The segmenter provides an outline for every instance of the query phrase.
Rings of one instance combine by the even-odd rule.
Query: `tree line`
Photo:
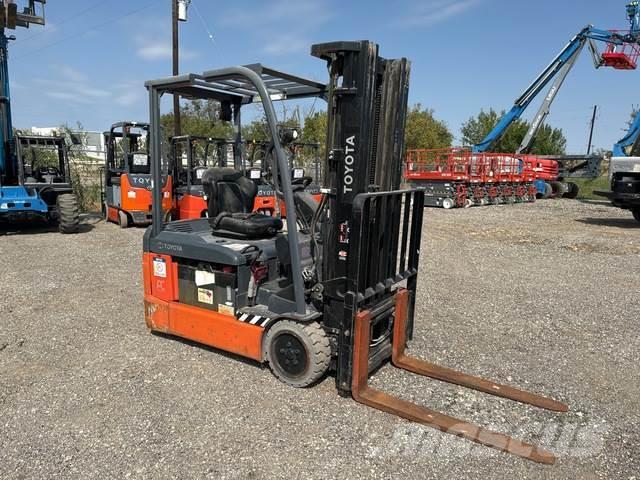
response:
[[[437,118],[433,109],[426,108],[419,103],[409,107],[405,131],[405,143],[407,149],[438,149],[452,146],[455,136],[447,123]],[[181,118],[182,132],[211,137],[230,138],[233,134],[233,128],[230,122],[219,121],[219,106],[215,101],[200,101],[184,102],[181,108]],[[289,126],[302,127],[300,141],[306,143],[318,143],[323,150],[327,131],[327,113],[323,111],[316,111],[305,115],[302,120],[299,115],[289,115],[285,112],[283,123]],[[481,111],[464,122],[460,129],[460,136],[463,146],[471,146],[481,142],[484,138],[495,126],[504,113],[491,109]],[[543,124],[536,137],[530,153],[544,155],[563,155],[566,150],[566,139],[561,129]],[[499,152],[516,152],[530,126],[527,120],[519,119],[514,122],[491,150]],[[264,118],[257,118],[243,125],[243,138],[247,140],[266,141],[269,137]],[[173,133],[173,113],[166,113],[160,118],[167,138]]]

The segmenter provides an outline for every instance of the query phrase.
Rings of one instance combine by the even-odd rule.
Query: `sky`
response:
[[[412,61],[410,101],[435,110],[436,117],[446,122],[459,143],[461,123],[484,108],[507,109],[575,34],[589,23],[601,29],[628,29],[624,0],[540,0],[527,2],[520,0],[234,0],[228,3],[216,0],[192,0],[188,22],[180,25],[181,73],[196,72],[232,65],[259,63],[323,82],[328,78],[325,63],[309,55],[311,44],[339,40],[370,40],[380,44],[380,54],[387,58],[406,57]],[[148,119],[145,80],[168,76],[171,72],[171,0],[48,0],[46,7],[47,25],[15,30],[16,41],[10,43],[9,59],[14,125],[19,128],[46,127],[79,122],[88,130],[103,131],[116,121]],[[585,153],[588,141],[589,125],[594,104],[599,107],[593,142],[595,148],[609,148],[622,137],[633,106],[640,102],[631,92],[638,84],[640,71],[595,70],[586,48],[555,102],[547,123],[563,129],[568,140],[568,153]],[[523,116],[530,119],[537,109],[535,102]]]

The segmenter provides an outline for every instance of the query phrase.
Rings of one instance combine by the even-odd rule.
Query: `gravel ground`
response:
[[[331,377],[312,389],[294,390],[283,385],[261,366],[186,342],[149,334],[143,321],[140,261],[142,230],[124,230],[89,218],[82,234],[71,236],[31,229],[20,233],[0,231],[0,320],[0,478],[201,478],[224,479],[275,478],[353,479],[500,478],[635,479],[640,469],[640,390],[638,320],[640,316],[640,229],[628,213],[602,205],[565,201],[451,211],[426,210],[413,354],[436,362],[552,396],[571,405],[569,414],[557,414],[414,376],[385,367],[374,376],[373,385],[422,404],[547,447],[561,455],[555,467],[542,466],[421,427],[337,396]]]

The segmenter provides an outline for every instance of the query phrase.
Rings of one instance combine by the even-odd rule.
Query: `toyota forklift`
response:
[[[207,217],[207,206],[202,181],[203,174],[211,167],[226,167],[229,162],[229,148],[233,148],[233,144],[225,139],[191,135],[171,137],[171,167],[174,190],[173,197],[172,219],[179,220]]]
[[[264,107],[273,149],[273,188],[287,207],[286,230],[281,219],[252,212],[257,187],[241,171],[227,167],[213,167],[201,177],[208,202],[208,218],[169,222],[163,222],[161,189],[153,189],[153,221],[143,237],[144,315],[149,330],[181,337],[267,364],[277,378],[292,387],[311,387],[332,370],[338,392],[363,404],[537,462],[552,464],[556,459],[550,452],[368,387],[369,376],[389,360],[394,366],[429,377],[558,412],[568,411],[562,403],[413,358],[406,354],[407,341],[413,336],[424,200],[422,190],[399,190],[408,90],[409,64],[406,59],[381,59],[377,44],[363,41],[313,45],[311,54],[327,62],[330,78],[328,84],[317,84],[290,74],[270,75],[258,69],[233,67],[148,81],[153,185],[161,184],[160,99],[165,94],[228,101],[235,108],[258,100]],[[292,95],[328,97],[328,128],[323,198],[319,205],[306,191],[293,187],[272,101]]]
[[[292,181],[294,186],[302,185],[305,191],[310,193],[319,203],[322,197],[319,184],[320,174],[320,145],[316,143],[306,143],[298,142],[298,130],[291,127],[279,128],[281,142],[288,156]],[[254,206],[254,211],[268,215],[286,218],[286,207],[283,201],[278,199],[269,179],[272,174],[270,167],[273,161],[273,143],[264,141],[259,142],[253,141],[247,141],[247,148],[248,156],[247,162],[250,176],[257,182],[258,190]],[[304,156],[311,156],[315,176],[309,176],[299,160]]]
[[[102,187],[102,197],[103,213],[107,221],[117,223],[122,229],[134,225],[140,225],[145,226],[151,224],[152,186],[151,168],[148,145],[148,138],[149,124],[140,122],[132,122],[128,121],[113,124],[109,132],[104,132],[104,137],[106,149],[104,175]],[[172,178],[167,171],[167,162],[163,160],[162,164],[163,172],[161,177],[162,193],[162,208],[165,216],[170,217],[172,205]]]

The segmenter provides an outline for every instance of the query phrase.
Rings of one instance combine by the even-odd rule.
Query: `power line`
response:
[[[195,1],[192,5],[197,15],[200,19],[205,30],[210,40],[215,44],[215,40],[213,34],[209,28],[204,18],[197,7]]]
[[[135,14],[150,7],[153,4],[158,0],[152,0],[141,7],[131,11],[123,15],[118,16],[104,22],[90,27],[82,31],[59,40],[41,48],[30,51],[21,56],[15,58],[16,61],[36,54],[65,42],[79,37],[89,32],[103,27],[117,21]]]

